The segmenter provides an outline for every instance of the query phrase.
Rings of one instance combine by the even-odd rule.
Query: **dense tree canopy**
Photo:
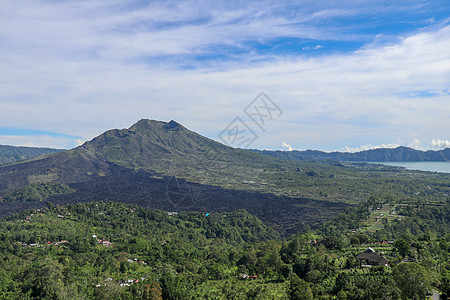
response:
[[[306,231],[281,240],[272,229],[265,226],[256,218],[244,211],[208,214],[196,212],[169,213],[162,211],[141,209],[137,206],[112,202],[93,202],[60,207],[49,202],[47,208],[33,210],[0,220],[0,296],[5,299],[334,299],[424,299],[433,288],[448,296],[450,235],[430,221],[431,216],[417,209],[401,220],[409,227],[408,218],[417,218],[421,225],[420,234],[390,234],[390,227],[385,227],[373,232],[367,230],[358,232],[334,225],[343,221],[340,216],[321,231]],[[355,257],[369,247],[389,261],[388,266],[360,267],[364,263]],[[360,210],[369,219],[363,208],[349,208],[349,212],[361,225],[364,219],[354,212]],[[434,217],[447,207],[442,207],[430,211]],[[381,236],[397,239],[382,243]],[[371,206],[361,205],[368,211]]]

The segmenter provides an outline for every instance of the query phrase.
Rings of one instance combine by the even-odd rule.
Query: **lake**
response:
[[[373,163],[386,165],[391,166],[405,167],[406,169],[417,170],[426,171],[437,172],[450,173],[450,162],[433,162],[421,161],[419,162],[371,162]]]

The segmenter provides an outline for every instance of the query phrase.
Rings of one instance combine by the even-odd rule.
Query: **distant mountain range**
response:
[[[173,127],[167,132],[183,130],[186,134],[191,135],[188,143],[178,139],[176,135],[166,134],[162,136],[156,136],[154,128],[149,127],[146,131],[149,135],[143,140],[138,141],[147,151],[136,152],[133,146],[136,142],[128,143],[128,139],[121,139],[114,141],[114,144],[107,144],[106,141],[112,141],[111,136],[118,135],[125,135],[142,126],[142,120],[129,129],[116,129],[108,131],[83,146],[100,152],[106,156],[109,160],[130,166],[137,165],[144,166],[147,161],[156,156],[161,159],[161,155],[174,154],[174,150],[184,149],[184,153],[191,152],[195,149],[201,153],[208,152],[204,150],[211,145],[219,147],[221,151],[232,151],[231,157],[238,152],[243,155],[242,150],[231,148],[205,138],[199,139],[200,135],[188,130],[174,121],[168,123],[167,128]],[[395,148],[381,148],[351,153],[347,152],[326,152],[318,150],[294,150],[290,151],[276,150],[266,150],[250,149],[250,151],[282,159],[303,161],[328,160],[355,162],[390,162],[413,161],[435,161],[439,162],[450,161],[450,149],[422,151],[407,147],[402,146]],[[15,162],[53,153],[64,151],[60,149],[0,145],[0,164]],[[170,144],[162,145],[157,145],[151,140],[155,140],[164,143],[170,140]],[[170,147],[173,151],[158,151],[165,147]],[[140,153],[144,153],[150,156],[143,158]]]
[[[252,150],[252,151],[263,154],[272,156],[283,159],[304,161],[323,160],[330,160],[356,162],[388,162],[411,161],[450,161],[450,148],[437,151],[422,151],[403,146],[394,149],[386,148],[375,149],[352,153],[344,152],[326,152],[315,150],[298,151],[298,150],[289,151],[273,150]]]
[[[3,145],[0,145],[0,164],[9,163],[17,161],[24,160],[43,155],[51,153],[56,153],[64,150],[48,148],[24,147],[19,147]]]

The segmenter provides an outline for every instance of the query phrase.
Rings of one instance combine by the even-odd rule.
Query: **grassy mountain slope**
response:
[[[267,165],[279,164],[280,161],[240,149],[231,148],[191,131],[174,121],[164,122],[149,120],[141,120],[128,129],[116,130],[110,130],[86,143],[80,148],[90,153],[100,154],[108,161],[129,168],[154,171],[169,175],[189,177],[195,173],[200,177],[202,172],[212,176],[222,174],[229,174],[236,171],[247,173],[255,173],[255,168]]]

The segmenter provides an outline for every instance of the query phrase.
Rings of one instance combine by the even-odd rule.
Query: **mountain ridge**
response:
[[[132,168],[165,172],[170,175],[178,175],[181,170],[186,168],[186,161],[189,160],[190,167],[194,169],[210,169],[211,173],[218,168],[211,167],[210,162],[219,163],[224,167],[239,163],[246,164],[248,160],[259,162],[274,161],[274,158],[269,158],[245,150],[230,147],[203,136],[190,130],[173,120],[168,122],[142,119],[127,129],[115,129],[109,130],[78,147],[76,151],[83,149],[90,153],[95,153],[103,156],[105,160],[123,166]]]
[[[304,161],[313,160],[334,160],[341,161],[364,162],[389,162],[412,161],[450,161],[450,147],[442,150],[431,150],[423,151],[403,146],[395,148],[383,148],[367,150],[353,153],[347,152],[340,152],[336,151],[332,152],[326,152],[318,150],[294,150],[290,151],[276,150],[263,150],[251,149],[251,151],[283,159]]]
[[[18,161],[24,160],[43,155],[60,152],[65,150],[59,149],[48,148],[34,147],[16,146],[6,145],[0,145],[0,164],[12,163]]]

